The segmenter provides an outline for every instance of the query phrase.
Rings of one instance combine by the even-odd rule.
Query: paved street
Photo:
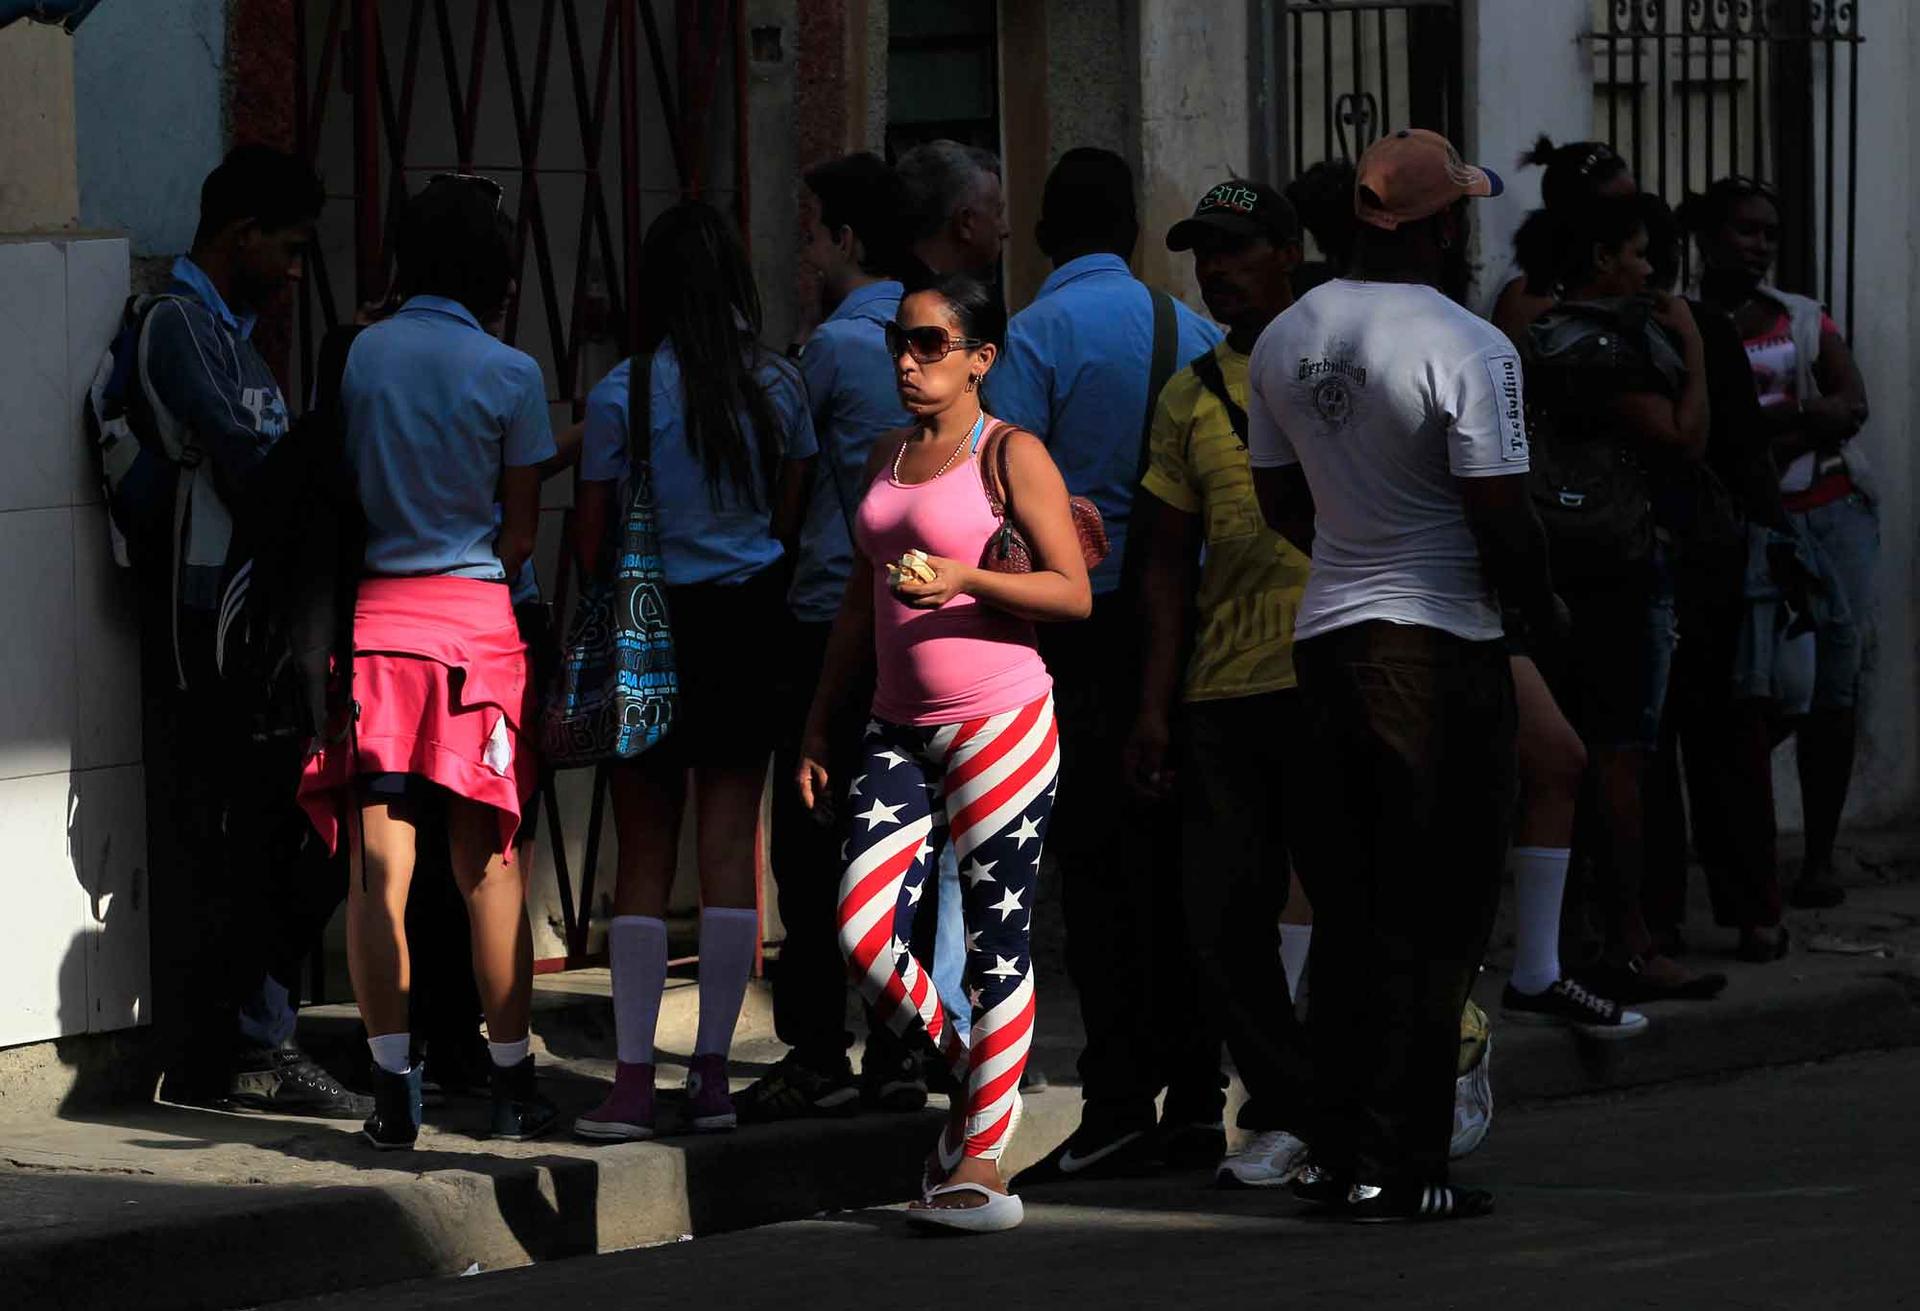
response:
[[[1460,1224],[1370,1230],[1301,1218],[1285,1198],[1204,1190],[1194,1178],[1122,1185],[1077,1185],[1030,1193],[1027,1225],[1012,1235],[972,1240],[918,1237],[891,1211],[858,1212],[662,1247],[463,1279],[393,1286],[285,1308],[607,1308],[715,1306],[786,1309],[880,1300],[889,1306],[1386,1306],[1432,1308],[1889,1308],[1920,1304],[1920,1193],[1913,1181],[1920,1164],[1920,1052],[1878,1054],[1508,1113],[1460,1178],[1498,1189],[1500,1210],[1490,1219]]]

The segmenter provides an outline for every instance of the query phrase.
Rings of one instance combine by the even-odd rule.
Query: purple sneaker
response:
[[[614,1082],[608,1095],[598,1107],[579,1116],[573,1124],[576,1137],[597,1141],[641,1141],[654,1137],[655,1067],[651,1064],[630,1064],[622,1062],[617,1065]]]
[[[726,1071],[726,1056],[721,1054],[694,1055],[690,1062],[686,1086],[691,1122],[697,1132],[728,1132],[736,1128],[737,1120]]]

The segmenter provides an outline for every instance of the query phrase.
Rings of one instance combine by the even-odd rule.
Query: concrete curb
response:
[[[594,1148],[556,1140],[508,1152],[455,1151],[458,1140],[444,1133],[414,1158],[373,1160],[360,1173],[340,1174],[338,1140],[331,1149],[332,1178],[366,1178],[366,1183],[240,1187],[184,1180],[108,1178],[45,1168],[0,1177],[0,1210],[31,1219],[36,1195],[72,1197],[74,1188],[106,1190],[111,1202],[70,1223],[0,1225],[0,1283],[11,1305],[122,1309],[131,1294],[146,1308],[233,1307],[396,1282],[609,1251],[903,1200],[940,1117],[929,1112],[783,1124],[727,1136]],[[1563,1031],[1497,1026],[1494,1086],[1503,1110],[1534,1101],[1920,1043],[1920,979],[1900,962],[1829,961],[1715,1002],[1651,1006],[1654,1028],[1642,1039],[1616,1044],[1582,1043]],[[1040,1156],[1078,1123],[1077,1088],[1058,1086],[1028,1100],[1028,1120],[1008,1163],[1016,1170]],[[562,1050],[605,1033],[604,1002],[586,994],[541,1008],[542,1039]],[[328,1160],[327,1152],[280,1144],[282,1152]]]

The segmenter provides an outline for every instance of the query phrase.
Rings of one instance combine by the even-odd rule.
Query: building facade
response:
[[[268,140],[312,156],[331,196],[307,288],[267,336],[295,395],[320,332],[384,289],[395,197],[436,170],[478,170],[500,179],[525,252],[511,337],[546,367],[555,422],[567,422],[630,338],[636,272],[629,257],[647,220],[681,195],[700,194],[731,210],[749,237],[774,347],[795,340],[817,314],[816,293],[797,263],[800,173],[817,161],[857,148],[891,154],[937,135],[988,145],[1002,157],[1012,232],[1002,274],[1010,306],[1023,305],[1049,271],[1032,238],[1046,169],[1070,146],[1107,146],[1130,160],[1139,183],[1144,228],[1136,271],[1197,304],[1188,263],[1159,239],[1211,184],[1236,173],[1277,181],[1409,122],[1446,129],[1471,157],[1508,169],[1537,136],[1613,139],[1668,196],[1719,171],[1798,172],[1812,235],[1798,277],[1850,327],[1875,412],[1860,440],[1876,468],[1882,527],[1879,641],[1853,816],[1864,823],[1911,817],[1920,786],[1914,648],[1916,466],[1908,433],[1920,410],[1920,252],[1914,124],[1920,121],[1920,14],[1892,0],[1837,6],[1614,5],[1601,0],[1436,0],[1352,4],[1286,0],[410,0],[104,0],[75,35],[22,22],[0,29],[0,79],[35,90],[0,105],[0,536],[12,549],[0,596],[15,621],[0,696],[0,830],[15,837],[6,878],[25,946],[0,963],[0,1047],[139,1025],[146,993],[142,792],[133,634],[122,583],[106,558],[104,513],[78,425],[79,397],[130,286],[149,282],[190,239],[200,177],[234,141]],[[593,779],[563,778],[535,873],[539,955],[555,964],[593,952],[592,908],[611,888],[612,835],[596,835]],[[1510,236],[1539,193],[1531,169],[1476,214],[1482,277],[1503,269]],[[560,543],[569,494],[556,485],[545,509],[539,566],[550,596],[565,599]],[[1774,42],[1755,22],[1830,24],[1850,14],[1833,39]],[[1787,823],[1797,787],[1780,788]]]

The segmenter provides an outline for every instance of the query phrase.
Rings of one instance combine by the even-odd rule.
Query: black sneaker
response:
[[[1160,1137],[1150,1115],[1137,1119],[1117,1117],[1097,1110],[1091,1103],[1083,1111],[1083,1118],[1077,1129],[1059,1146],[1011,1180],[1010,1188],[1076,1179],[1103,1179],[1133,1177],[1155,1172],[1162,1165]]]
[[[552,1129],[558,1118],[556,1107],[537,1091],[535,1079],[535,1058],[531,1054],[517,1065],[509,1068],[495,1067],[492,1072],[492,1102],[489,1138],[509,1141],[525,1141],[540,1137]]]
[[[381,1150],[407,1150],[414,1146],[420,1128],[422,1112],[420,1067],[416,1064],[403,1074],[397,1074],[375,1067],[373,1072],[374,1088],[374,1109],[363,1125],[362,1136],[375,1148]]]
[[[797,1052],[789,1052],[759,1079],[732,1097],[736,1114],[741,1124],[766,1123],[787,1119],[844,1116],[858,1112],[862,1095],[847,1061],[841,1056],[836,1070],[824,1071],[801,1059]]]
[[[1617,1040],[1638,1036],[1646,1031],[1649,1023],[1644,1015],[1630,1010],[1570,979],[1561,978],[1536,995],[1520,992],[1509,983],[1502,993],[1502,1016],[1517,1024],[1563,1024],[1590,1037],[1603,1040]]]
[[[1344,1210],[1352,1183],[1351,1176],[1309,1160],[1301,1169],[1289,1185],[1289,1190],[1296,1199],[1310,1206],[1330,1210]]]
[[[1493,1209],[1493,1195],[1485,1190],[1439,1185],[1397,1185],[1384,1187],[1355,1182],[1345,1199],[1344,1216],[1355,1223],[1394,1223],[1468,1219],[1488,1215]]]
[[[1223,1120],[1216,1118],[1210,1121],[1190,1119],[1172,1120],[1163,1118],[1157,1130],[1160,1141],[1160,1153],[1165,1166],[1171,1170],[1209,1169],[1217,1167],[1226,1154],[1226,1136]]]
[[[374,1099],[347,1089],[291,1042],[275,1048],[253,1048],[242,1051],[225,1100],[229,1109],[330,1119],[363,1119],[374,1112]]]
[[[878,1053],[870,1043],[863,1056],[859,1084],[862,1101],[871,1108],[899,1112],[912,1112],[925,1109],[928,1098],[928,1088],[918,1056],[904,1051],[897,1055]]]

